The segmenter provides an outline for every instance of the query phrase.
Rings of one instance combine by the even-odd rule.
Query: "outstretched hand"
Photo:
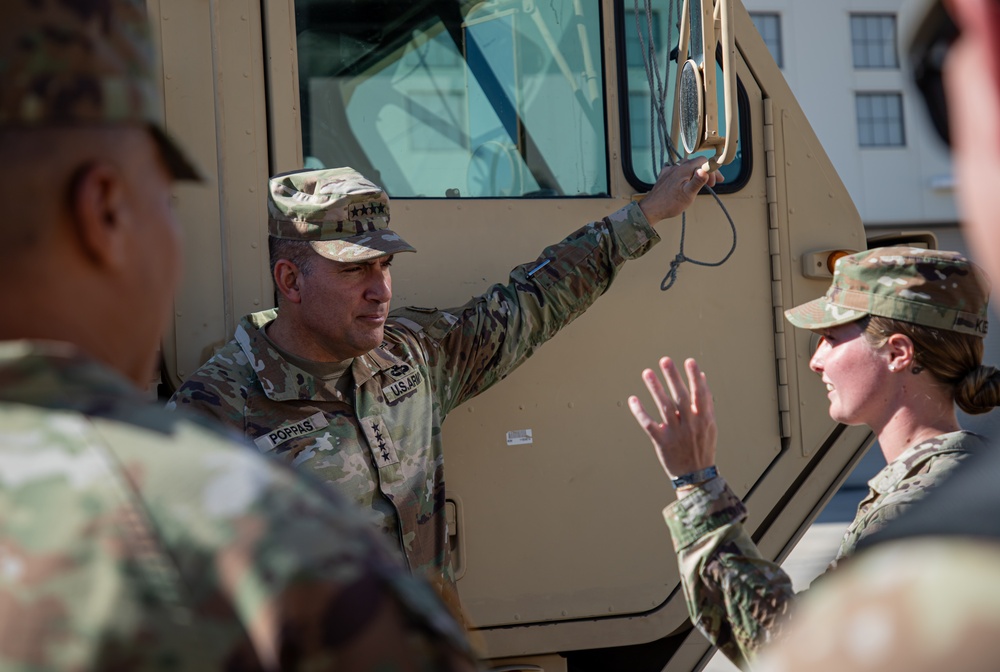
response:
[[[675,217],[692,205],[699,191],[706,186],[713,187],[724,179],[718,171],[708,173],[701,167],[706,164],[704,158],[695,157],[672,166],[668,165],[663,167],[653,187],[639,203],[640,208],[649,222],[653,224],[667,218]]]
[[[704,374],[692,358],[684,362],[689,385],[685,385],[673,361],[667,356],[658,362],[666,384],[666,390],[655,372],[650,369],[643,370],[642,376],[663,421],[658,421],[648,414],[636,396],[629,397],[628,402],[633,416],[652,441],[657,456],[668,477],[673,478],[713,466],[715,462],[717,431],[712,397]]]

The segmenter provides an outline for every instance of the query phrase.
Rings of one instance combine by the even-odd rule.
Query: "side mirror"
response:
[[[735,156],[738,134],[736,119],[736,101],[735,42],[732,27],[732,0],[684,0],[682,11],[677,61],[679,65],[676,84],[680,142],[687,154],[708,150],[714,152],[706,164],[706,170],[713,171],[732,161]],[[716,54],[721,50],[725,123],[726,135],[720,135],[719,108],[716,79]]]

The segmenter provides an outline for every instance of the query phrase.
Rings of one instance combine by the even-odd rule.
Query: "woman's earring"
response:
[[[890,364],[888,367],[888,368],[890,372],[894,372],[896,371],[896,367],[894,364]]]

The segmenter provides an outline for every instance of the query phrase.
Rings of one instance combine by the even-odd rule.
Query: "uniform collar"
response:
[[[969,447],[963,445],[962,439],[972,434],[963,429],[934,437],[910,446],[894,460],[877,473],[868,483],[871,490],[880,494],[885,494],[896,489],[901,482],[909,477],[931,458],[944,453],[963,453],[970,452]]]
[[[268,398],[277,402],[294,400],[337,401],[353,404],[353,400],[344,398],[331,382],[319,380],[311,374],[283,358],[263,335],[264,328],[277,317],[278,309],[272,309],[245,316],[236,328],[235,339],[246,356],[260,383],[263,391]],[[354,359],[351,369],[355,385],[359,387],[382,371],[387,370],[402,363],[400,359],[380,347]]]

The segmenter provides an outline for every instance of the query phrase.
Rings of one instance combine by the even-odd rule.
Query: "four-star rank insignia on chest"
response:
[[[399,460],[391,436],[381,418],[377,416],[370,416],[360,420],[360,426],[366,437],[377,468],[398,464]]]

